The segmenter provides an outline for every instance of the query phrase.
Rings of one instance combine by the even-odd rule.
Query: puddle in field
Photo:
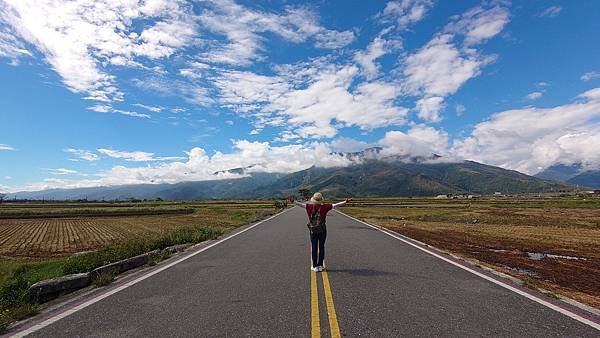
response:
[[[580,257],[561,255],[547,254],[543,253],[533,252],[527,252],[529,259],[537,261],[541,260],[547,257],[550,258],[557,259],[578,260],[587,260],[586,258]]]
[[[532,252],[528,252],[527,254],[530,259],[538,261],[543,259],[546,255],[542,253]]]
[[[534,271],[528,269],[520,268],[516,268],[508,266],[505,266],[505,269],[506,268],[519,273],[532,277],[537,278],[539,277],[539,274]]]

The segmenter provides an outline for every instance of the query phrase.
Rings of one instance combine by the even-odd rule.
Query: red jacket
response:
[[[329,203],[321,204],[322,205],[314,204],[310,204],[310,203],[305,206],[308,217],[310,218],[315,208],[317,209],[321,216],[321,219],[326,220],[327,213],[331,210],[333,209],[333,205]]]
[[[309,220],[314,208],[318,209],[321,215],[321,217],[325,222],[327,214],[330,210],[331,210],[339,206],[346,204],[346,201],[339,202],[334,204],[329,203],[325,203],[320,205],[319,204],[305,203],[301,203],[294,201],[295,204],[302,207],[306,209]]]

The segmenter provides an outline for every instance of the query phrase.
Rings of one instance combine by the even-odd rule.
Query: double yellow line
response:
[[[330,329],[330,334],[332,338],[336,338],[341,337],[340,331],[332,295],[331,289],[327,272],[325,270],[319,273],[322,275],[323,284]],[[320,326],[319,306],[317,280],[317,272],[311,271],[311,333],[312,337],[321,337]]]

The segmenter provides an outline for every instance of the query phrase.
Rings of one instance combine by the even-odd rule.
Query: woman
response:
[[[325,250],[325,242],[327,234],[325,221],[328,212],[337,207],[345,204],[352,199],[346,199],[344,201],[333,204],[329,203],[325,203],[321,193],[317,192],[313,196],[308,203],[300,203],[295,201],[295,204],[306,209],[309,220],[308,226],[310,231],[310,238],[312,246],[312,271],[319,272],[323,271],[323,265]]]

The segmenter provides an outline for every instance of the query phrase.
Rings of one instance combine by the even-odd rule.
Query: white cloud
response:
[[[340,152],[354,152],[361,151],[372,146],[368,143],[363,141],[355,140],[356,139],[341,137],[343,138],[338,138],[334,140],[330,143],[330,146],[333,151]]]
[[[449,33],[464,35],[464,44],[467,46],[478,44],[495,36],[500,32],[509,21],[510,15],[508,9],[501,6],[496,6],[489,8],[482,6],[478,6],[469,10],[460,16],[458,20],[447,25],[445,31]]]
[[[402,70],[404,77],[402,84],[408,94],[421,97],[417,102],[416,109],[421,119],[435,122],[441,120],[440,112],[444,107],[444,100],[446,96],[453,94],[465,83],[470,79],[479,75],[482,68],[495,60],[495,56],[485,56],[476,50],[472,46],[491,38],[499,33],[509,20],[509,13],[507,9],[499,6],[488,8],[477,6],[456,17],[446,26],[441,34],[437,34],[423,47],[405,58]],[[457,46],[455,42],[456,35],[464,35],[463,46]]]
[[[318,48],[332,49],[336,49],[344,47],[348,45],[354,41],[355,37],[353,31],[341,31],[343,32],[329,30],[325,30],[315,36],[316,41],[314,46]]]
[[[132,106],[140,107],[152,112],[160,112],[164,109],[162,107],[156,106],[151,106],[138,103],[134,103],[136,104],[132,104]]]
[[[64,83],[71,91],[86,94],[88,99],[104,102],[123,100],[123,94],[116,86],[115,76],[111,74],[110,65],[127,66],[141,66],[134,58],[143,57],[154,59],[172,55],[176,49],[190,43],[196,34],[194,24],[179,2],[174,1],[158,0],[144,2],[132,1],[88,0],[75,1],[31,0],[6,0],[0,6],[0,23],[14,31],[20,38],[31,44],[44,55],[45,59],[61,77]],[[147,27],[139,34],[134,31],[138,28],[133,23],[144,23]],[[148,19],[155,19],[155,24],[148,25]],[[12,45],[22,50],[13,41]],[[7,40],[0,37],[0,41]]]
[[[543,93],[538,91],[530,93],[527,96],[526,94],[526,99],[531,100],[536,100],[542,97],[543,95]]]
[[[416,104],[416,108],[418,111],[418,116],[423,120],[433,122],[437,122],[441,121],[441,117],[439,113],[445,106],[443,97],[435,96],[423,98],[418,100]]]
[[[476,125],[471,136],[455,142],[452,151],[457,157],[466,158],[531,174],[536,173],[539,169],[558,163],[570,164],[580,162],[587,166],[598,166],[600,162],[600,106],[600,88],[595,88],[580,95],[581,101],[551,108],[527,108],[510,110],[493,114],[489,120]]]
[[[541,17],[547,17],[552,18],[558,16],[562,10],[562,7],[560,6],[552,6],[547,8],[538,15]]]
[[[600,72],[596,71],[591,71],[593,72],[587,72],[582,75],[580,79],[583,81],[589,81],[591,80],[600,78]]]
[[[315,47],[337,49],[345,46],[354,40],[354,33],[350,31],[336,31],[327,29],[319,24],[315,13],[305,8],[295,7],[287,7],[284,14],[279,14],[259,11],[248,8],[229,0],[212,1],[212,8],[203,11],[199,18],[205,28],[217,34],[225,36],[229,42],[224,44],[219,41],[214,41],[214,48],[202,55],[204,60],[208,62],[237,65],[249,65],[252,61],[262,59],[263,43],[263,34],[269,32],[275,34],[288,41],[296,43],[304,42],[311,37],[315,37]]]
[[[110,112],[112,111],[112,107],[110,105],[106,105],[98,104],[88,108],[88,109],[96,112],[105,113]]]
[[[463,115],[466,110],[466,107],[462,104],[457,104],[455,108],[456,114],[459,117]]]
[[[293,67],[281,67],[279,76],[263,76],[248,72],[225,72],[214,80],[221,92],[221,102],[240,114],[253,119],[256,127],[260,129],[266,125],[293,127],[296,134],[302,137],[311,137],[318,138],[335,136],[338,129],[347,126],[357,126],[365,130],[391,125],[404,123],[408,110],[395,105],[395,99],[401,94],[396,86],[383,82],[369,82],[357,83],[352,89],[350,88],[358,74],[358,67],[351,65],[338,65],[327,63],[315,65],[303,65],[298,72],[290,71]]]
[[[378,142],[383,148],[381,155],[386,156],[415,157],[428,157],[435,153],[439,155],[446,152],[448,137],[447,133],[424,125],[416,124],[406,133],[399,131],[390,131],[385,134],[384,138]]]
[[[14,151],[15,149],[15,148],[7,144],[0,144],[0,151]]]
[[[376,37],[369,45],[365,51],[361,51],[357,52],[354,56],[354,60],[360,65],[363,72],[368,80],[370,80],[376,77],[379,71],[379,67],[374,61],[381,56],[385,55],[388,50],[387,41],[380,37]]]
[[[3,57],[11,59],[13,63],[17,63],[19,58],[26,56],[32,56],[31,52],[27,50],[23,43],[17,39],[14,32],[10,27],[6,26],[0,26],[0,57]],[[0,7],[0,24],[1,22],[1,18],[7,16],[7,8]]]
[[[414,95],[420,95],[424,97],[417,102],[417,108],[420,117],[426,120],[436,121],[440,119],[439,112],[443,107],[443,101],[445,96],[455,93],[466,81],[480,74],[481,68],[493,61],[493,58],[481,56],[473,53],[467,54],[463,53],[452,44],[452,35],[444,34],[435,37],[430,42],[415,53],[408,56],[405,61],[404,70],[404,84],[408,93]]]
[[[77,159],[72,159],[70,160],[77,161],[81,160],[88,161],[96,161],[100,159],[100,157],[96,154],[91,151],[82,149],[70,148],[69,148],[62,150],[65,152],[77,156]]]
[[[129,152],[127,151],[122,151],[104,148],[100,148],[96,150],[105,155],[113,158],[122,159],[126,161],[138,162],[159,161],[167,161],[180,160],[182,157],[155,157],[153,153],[138,151]]]
[[[45,168],[44,170],[48,171],[49,172],[54,175],[71,175],[80,173],[78,171],[64,168]]]
[[[305,169],[313,165],[323,167],[344,166],[350,163],[348,159],[338,155],[333,155],[329,146],[323,143],[314,143],[303,145],[289,145],[278,147],[272,146],[267,142],[253,142],[245,140],[235,140],[234,145],[234,151],[227,154],[217,152],[211,156],[207,155],[203,148],[192,148],[187,154],[185,161],[158,164],[141,167],[130,168],[122,166],[116,166],[109,170],[99,173],[100,178],[95,180],[60,180],[52,179],[19,188],[11,188],[6,190],[15,191],[29,191],[53,188],[69,188],[129,184],[154,183],[172,183],[186,181],[212,180],[230,178],[240,178],[238,174],[224,173],[215,176],[215,172],[241,167],[254,166],[251,170],[265,172],[276,172],[287,173]]]
[[[118,109],[112,109],[112,112],[115,113],[123,115],[132,117],[148,119],[151,118],[150,115],[131,111],[127,111]]]
[[[395,20],[399,29],[404,29],[409,25],[421,21],[433,5],[433,1],[429,0],[399,0],[397,1],[389,1],[383,11],[381,15],[384,21]]]

